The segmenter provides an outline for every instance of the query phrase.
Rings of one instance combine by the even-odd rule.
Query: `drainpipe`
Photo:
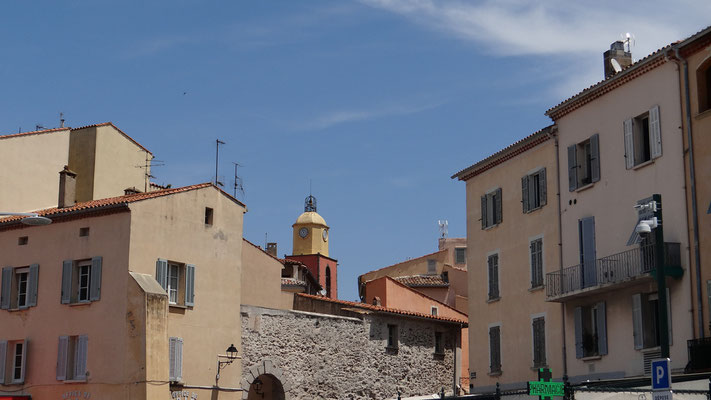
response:
[[[692,210],[693,238],[694,255],[697,299],[698,338],[705,337],[704,333],[703,312],[703,302],[701,276],[701,265],[699,245],[698,211],[696,190],[695,167],[693,153],[693,140],[691,120],[689,80],[688,71],[688,62],[679,53],[679,47],[674,47],[675,62],[683,67],[684,83],[684,93],[685,117],[689,159],[689,170]]]
[[[558,205],[558,238],[559,260],[559,268],[562,275],[563,266],[562,255],[563,257],[562,246],[562,212],[560,184],[560,168],[559,145],[557,132],[558,130],[557,125],[554,125],[548,135],[554,138],[556,163],[556,182]],[[563,376],[567,376],[567,353],[566,340],[565,317],[565,303],[561,301],[561,318],[562,350],[562,358]]]

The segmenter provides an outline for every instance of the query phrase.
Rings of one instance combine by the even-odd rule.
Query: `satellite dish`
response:
[[[327,293],[326,289],[321,289],[323,290],[319,291],[319,294],[322,296],[326,296],[327,294]]]
[[[618,73],[622,71],[622,68],[619,63],[616,59],[611,59],[610,62],[612,66],[616,73]]]

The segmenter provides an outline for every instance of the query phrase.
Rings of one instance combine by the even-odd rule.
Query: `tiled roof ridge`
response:
[[[338,304],[347,305],[368,310],[416,317],[457,323],[467,325],[468,321],[466,320],[440,316],[411,311],[372,305],[365,303],[346,301],[347,300],[333,299],[322,296],[311,295],[303,293],[298,293],[295,295],[316,300]]]
[[[263,249],[259,246],[255,244],[243,237],[243,241],[244,241],[249,244],[263,252],[265,254],[274,259],[282,264],[284,264],[283,260],[270,254]]]
[[[549,133],[552,133],[555,125],[549,125],[517,141],[487,157],[460,171],[451,176],[452,179],[466,180],[498,165],[526,151],[535,147],[539,144],[551,139]]]
[[[13,133],[15,134],[0,135],[0,139],[12,138],[14,137],[34,135],[49,133],[68,130],[67,131],[71,130],[71,128],[69,127],[65,127],[63,128],[54,128],[34,131]]]
[[[397,281],[411,287],[450,287],[449,283],[445,281],[440,275],[436,275],[418,274],[420,275],[399,276],[393,278]],[[421,278],[424,282],[418,283],[413,281]],[[438,279],[441,283],[436,282]],[[429,280],[430,282],[425,282]]]
[[[416,260],[422,259],[439,253],[448,251],[449,250],[445,248],[445,249],[440,250],[418,257],[407,260],[402,261],[391,265],[374,270],[368,272],[361,275],[359,276],[361,277],[370,273],[380,271],[399,265]]]
[[[452,310],[465,316],[466,318],[467,314],[460,311],[447,304],[440,301],[424,293],[418,291],[400,282],[395,279],[388,276],[383,277],[402,287],[417,294],[427,298]]]
[[[83,126],[76,128],[72,128],[72,130],[77,130],[96,127],[107,126],[111,126],[123,135],[129,140],[143,150],[152,155],[154,154],[144,147],[130,136],[123,131],[110,121],[106,122]]]

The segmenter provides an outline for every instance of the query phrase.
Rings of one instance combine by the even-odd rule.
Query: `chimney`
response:
[[[68,166],[65,165],[63,170],[59,172],[60,177],[59,182],[58,208],[72,207],[76,202],[76,173],[68,169]]]
[[[612,63],[612,60],[616,60],[620,67],[623,69],[632,64],[632,60],[631,53],[624,50],[624,42],[620,41],[616,41],[611,44],[610,49],[603,54],[604,64],[604,73],[605,79],[609,78],[617,73]]]
[[[277,258],[277,243],[275,242],[268,242],[266,246],[266,252],[272,256],[276,258]]]

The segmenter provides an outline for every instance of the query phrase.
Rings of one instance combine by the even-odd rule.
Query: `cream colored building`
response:
[[[0,261],[3,265],[0,320],[0,394],[27,395],[40,399],[55,399],[71,397],[111,399],[240,398],[241,365],[239,361],[221,367],[218,381],[218,357],[233,343],[242,354],[239,309],[241,298],[242,228],[244,205],[213,185],[208,183],[184,187],[83,202],[67,207],[42,210],[38,213],[52,219],[52,224],[44,226],[24,226],[16,216],[0,220]]]
[[[467,251],[468,278],[469,353],[470,384],[473,392],[491,392],[498,382],[503,389],[526,387],[526,380],[537,380],[537,368],[548,366],[556,377],[563,374],[562,314],[560,305],[546,302],[544,277],[546,272],[558,270],[560,241],[558,223],[556,147],[557,139],[555,126],[551,126],[532,134],[452,176],[466,183]]]
[[[11,168],[3,168],[0,172],[0,183],[4,189],[0,192],[0,211],[22,212],[58,206],[59,173],[66,166],[76,174],[76,201],[85,201],[122,195],[126,189],[134,188],[139,191],[149,191],[150,161],[154,158],[150,152],[110,122],[77,128],[59,128],[0,136],[0,157],[7,166],[15,166]]]

